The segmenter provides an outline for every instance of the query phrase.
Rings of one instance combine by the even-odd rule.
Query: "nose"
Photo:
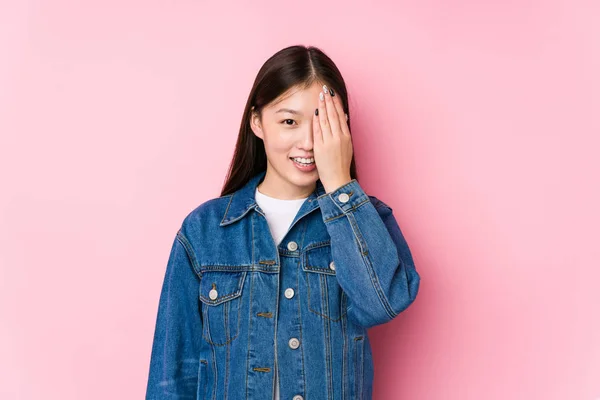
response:
[[[309,128],[302,131],[302,136],[299,138],[298,147],[306,151],[311,151],[313,148],[313,134],[312,127],[309,127]]]

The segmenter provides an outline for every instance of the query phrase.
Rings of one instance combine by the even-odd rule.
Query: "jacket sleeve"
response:
[[[200,340],[202,333],[202,325],[198,294],[200,276],[193,265],[197,265],[196,259],[189,243],[180,229],[177,233],[170,252],[160,296],[151,353],[149,373],[146,394],[146,400],[185,398],[196,398],[198,378]]]
[[[416,270],[410,250],[390,207],[382,201],[373,196],[368,196],[361,187],[356,179],[336,189],[317,198],[321,209],[323,219],[331,239],[331,253],[336,266],[336,277],[347,298],[347,317],[357,324],[367,328],[389,322],[410,305],[416,298],[420,283],[420,277]]]

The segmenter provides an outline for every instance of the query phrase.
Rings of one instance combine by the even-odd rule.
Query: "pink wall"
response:
[[[0,399],[141,399],[144,393],[158,297],[171,242],[185,214],[205,200],[218,195],[233,149],[243,106],[257,70],[272,53],[290,44],[315,44],[332,55],[350,86],[356,156],[364,188],[391,204],[409,242],[423,282],[417,302],[393,322],[371,329],[375,361],[375,399],[578,399],[600,399],[600,277],[599,215],[600,5],[597,1],[393,2],[370,6],[339,1],[326,3],[241,2],[235,7],[200,1],[45,1],[2,1],[0,8],[0,173],[3,191],[0,201]]]

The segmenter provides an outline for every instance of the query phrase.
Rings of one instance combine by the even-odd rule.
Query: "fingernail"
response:
[[[324,93],[322,92],[321,91],[319,95],[320,99],[320,100],[324,100]]]
[[[318,109],[319,108],[315,109],[315,115],[319,116],[318,115]]]
[[[323,92],[327,92],[328,90],[327,86],[325,85],[323,85]]]
[[[330,94],[332,97],[335,96],[334,90],[331,88],[329,89],[330,93]]]

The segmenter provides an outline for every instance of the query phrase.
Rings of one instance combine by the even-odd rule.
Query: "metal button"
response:
[[[293,400],[303,400],[303,396],[299,395],[295,395],[293,398]]]
[[[289,347],[293,349],[297,349],[299,346],[299,340],[296,338],[291,338],[289,341]]]
[[[215,300],[218,296],[218,294],[217,290],[213,289],[211,289],[209,293],[209,296],[211,300]]]
[[[290,241],[287,245],[288,250],[293,251],[297,250],[298,246],[296,242],[292,241]]]
[[[293,297],[294,295],[294,289],[292,288],[287,288],[285,291],[285,297],[289,299]]]
[[[331,270],[335,270],[335,265],[334,261],[331,261],[329,265],[329,267]]]
[[[349,201],[349,195],[346,193],[342,193],[338,196],[338,200],[343,203],[345,203]]]

